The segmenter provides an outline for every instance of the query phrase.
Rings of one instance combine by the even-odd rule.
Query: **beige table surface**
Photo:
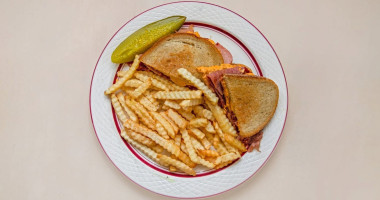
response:
[[[289,112],[283,136],[267,165],[248,181],[235,189],[209,199],[380,199],[380,53],[380,1],[337,1],[333,0],[315,1],[226,1],[212,1],[239,13],[257,26],[274,46],[284,67],[289,89]],[[142,11],[168,1],[31,1],[0,1],[0,195],[0,199],[170,199],[145,190],[122,175],[106,156],[98,142],[91,123],[88,100],[91,77],[96,62],[104,46],[121,25]]]

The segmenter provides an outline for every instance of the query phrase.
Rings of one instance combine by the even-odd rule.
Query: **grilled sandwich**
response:
[[[239,135],[243,138],[250,137],[258,133],[266,126],[273,116],[277,106],[279,95],[279,91],[277,85],[270,79],[263,77],[249,75],[233,74],[225,74],[221,82],[226,103],[225,107],[230,116],[230,120],[236,120],[235,123],[239,131]]]
[[[223,107],[227,116],[230,121],[238,131],[239,137],[249,151],[255,149],[259,151],[261,141],[263,134],[262,130],[269,122],[273,116],[277,106],[279,95],[278,85],[270,79],[254,75],[250,69],[244,65],[240,64],[225,64],[206,68],[199,67],[197,68],[198,72],[203,73],[203,81],[219,96],[219,105]]]
[[[158,42],[142,55],[140,59],[142,63],[153,71],[158,72],[169,77],[172,81],[181,86],[185,86],[188,82],[178,75],[177,69],[181,68],[185,68],[200,79],[202,74],[197,72],[196,67],[203,66],[209,66],[220,65],[224,62],[223,57],[216,45],[206,38],[202,38],[191,33],[175,33],[161,39]]]

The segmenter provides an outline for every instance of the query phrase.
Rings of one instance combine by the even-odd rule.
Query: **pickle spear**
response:
[[[112,62],[117,63],[123,63],[132,61],[134,59],[135,55],[140,54],[144,52],[149,48],[158,40],[162,37],[170,34],[174,32],[180,28],[187,18],[183,16],[172,16],[167,18],[154,22],[143,27],[133,33],[122,42],[119,45],[114,51],[111,57]]]

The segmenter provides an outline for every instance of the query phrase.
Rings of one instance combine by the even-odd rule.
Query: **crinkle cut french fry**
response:
[[[184,68],[181,68],[177,70],[180,75],[185,79],[189,81],[194,86],[203,92],[206,98],[213,104],[217,104],[218,100],[218,98],[215,93],[214,93],[200,80],[191,74],[188,70]]]
[[[230,164],[234,161],[239,158],[239,156],[235,154],[235,158],[231,158],[227,161],[226,162],[222,162],[214,167],[216,168],[214,169],[219,169],[224,167]],[[214,163],[218,161],[219,163],[218,159],[219,157],[215,159]],[[231,156],[233,156],[232,154]]]
[[[214,117],[211,111],[206,109],[201,106],[197,105],[199,106],[195,106],[193,109],[194,113],[198,116],[196,117],[205,118],[209,120],[214,120]]]
[[[118,71],[117,74],[118,78],[120,78],[125,75],[127,71]]]
[[[213,145],[214,147],[220,155],[224,155],[228,153],[227,149],[226,148],[222,142],[221,142],[219,137],[218,135],[214,135]]]
[[[216,157],[205,157],[204,159],[208,161],[209,162],[214,163],[216,159]],[[214,168],[215,170],[217,166],[215,166]]]
[[[186,129],[180,129],[180,133],[182,134],[182,137],[184,141],[186,148],[188,152],[188,154],[191,160],[196,163],[199,163],[197,155],[193,146],[192,143],[190,136],[189,137],[188,133]]]
[[[199,159],[199,164],[203,165],[209,168],[214,168],[215,166],[215,164],[211,163],[204,159],[198,156],[197,156]]]
[[[150,113],[156,121],[162,125],[166,130],[167,131],[167,135],[171,137],[172,138],[174,138],[176,134],[176,133],[170,123],[171,122],[168,122],[163,116],[156,112],[150,112]]]
[[[178,133],[179,129],[179,127],[172,121],[170,117],[169,118],[166,112],[160,112],[159,114],[168,122],[169,122],[175,133],[176,134]]]
[[[203,103],[203,100],[201,99],[184,99],[186,100],[182,100],[180,104],[180,106],[185,107],[193,106],[198,105]]]
[[[165,149],[161,146],[157,144],[158,145],[156,145],[152,147],[151,146],[152,150],[153,150],[157,153],[162,153],[164,150]]]
[[[205,149],[201,143],[196,139],[194,137],[190,137],[193,147],[197,150],[205,150]]]
[[[180,132],[182,133],[182,137],[184,140],[184,142],[190,158],[193,162],[204,165],[205,166],[209,168],[214,168],[215,165],[214,164],[207,161],[199,157],[196,153],[189,135],[186,129],[181,129]]]
[[[159,106],[159,102],[154,98],[152,93],[151,91],[147,91],[143,94],[153,105],[158,106]]]
[[[127,119],[126,115],[125,115],[119,102],[118,99],[115,94],[112,94],[111,97],[111,102],[114,109],[119,119],[124,123]]]
[[[208,101],[206,101],[206,103],[210,109],[219,125],[221,129],[224,133],[227,133],[235,137],[237,136],[237,133],[235,129],[232,125],[230,121],[229,121],[224,113],[222,108],[217,105],[210,104],[212,103]]]
[[[211,122],[209,121],[205,128],[203,128],[207,131],[205,132],[214,133],[212,134],[216,133],[216,132]]]
[[[179,146],[181,145],[181,142],[182,138],[180,134],[179,134],[175,136],[174,140],[176,145]]]
[[[152,147],[156,145],[156,143],[154,141],[147,137],[136,132],[128,130],[122,130],[122,132],[123,132],[133,139],[134,140],[148,147]],[[122,136],[124,135],[122,134],[121,134]]]
[[[199,117],[204,117],[203,114],[203,110],[204,108],[202,106],[198,105],[196,106],[194,106],[193,110],[195,115]]]
[[[203,145],[203,147],[204,145],[206,149],[210,149],[214,140],[214,138],[213,134],[211,134],[208,132],[204,131],[205,135],[205,136],[201,141]]]
[[[132,78],[134,79],[131,79],[127,81],[124,83],[124,87],[131,89],[133,88],[137,88],[142,85],[145,81],[142,81],[138,79]],[[152,86],[148,89],[157,90],[161,90],[161,89],[154,86],[153,82],[152,81]],[[135,72],[138,73],[139,73],[139,71]]]
[[[161,163],[161,162],[157,157],[157,153],[151,149],[145,146],[140,144],[129,137],[125,132],[121,132],[122,136],[127,142],[141,151],[145,154],[150,158],[156,162],[161,164],[165,166],[169,166],[165,163]]]
[[[169,171],[172,172],[173,172],[177,171],[176,167],[170,165],[169,167]]]
[[[226,148],[228,152],[232,152],[240,155],[237,149],[233,146],[226,142],[225,137],[223,137],[227,134],[224,134],[220,128],[219,129],[218,123],[215,122],[214,125],[216,132],[218,135],[221,141],[222,141]]]
[[[165,91],[169,91],[170,90],[166,87],[167,86],[153,77],[149,77],[148,75],[145,75],[139,71],[134,74],[136,78],[140,80],[145,82],[149,79],[151,79],[152,83],[153,86],[160,89]]]
[[[201,140],[202,139],[205,137],[205,133],[204,133],[198,129],[196,128],[190,128],[189,131],[195,136],[199,139]]]
[[[185,143],[182,141],[180,147],[182,151],[188,155],[188,151],[187,151]]]
[[[124,85],[126,87],[131,87],[136,88],[140,86],[142,83],[143,85],[143,82],[139,80],[135,79],[131,79],[127,81],[126,81]]]
[[[123,87],[121,88],[127,95],[125,96],[128,96],[135,90],[132,88]],[[130,98],[129,96],[128,98]]]
[[[144,106],[147,110],[152,111],[157,111],[159,109],[159,105],[155,105],[150,101],[149,101],[147,97],[143,96],[141,96],[138,100],[139,103]]]
[[[247,151],[247,150],[244,144],[239,140],[228,134],[224,134],[224,138],[226,142],[230,144],[232,146],[236,148],[240,151],[243,152]]]
[[[126,74],[116,81],[116,83],[114,84],[109,88],[105,91],[105,94],[109,94],[113,93],[119,89],[119,88],[123,86],[125,82],[133,77],[133,75],[139,66],[140,63],[139,58],[141,56],[137,55],[136,55],[132,65],[128,70],[126,73]]]
[[[136,113],[137,113],[140,119],[140,120],[144,125],[153,130],[157,129],[156,128],[154,124],[154,122],[153,122],[147,118],[142,113],[139,109]]]
[[[158,160],[159,159],[163,162],[167,163],[169,165],[175,166],[175,167],[188,174],[194,176],[196,175],[196,172],[191,168],[185,164],[175,159],[173,159],[165,155],[159,154],[157,156]]]
[[[187,120],[189,120],[189,121],[195,118],[194,114],[190,113],[192,112],[187,112],[183,110],[178,110],[177,112]]]
[[[140,118],[143,123],[151,129],[155,130],[156,128],[154,124],[154,120],[153,119],[148,112],[142,105],[131,98],[127,98],[125,99],[128,106],[129,104],[130,106],[136,113]]]
[[[205,148],[206,150],[207,148],[207,150],[211,148],[211,144],[207,138],[205,137],[200,140],[202,144]]]
[[[183,91],[190,90],[189,88],[185,87],[179,86],[175,84],[169,80],[161,76],[160,76],[148,71],[142,71],[138,73],[140,73],[154,78],[166,85],[167,88],[172,91]]]
[[[156,123],[156,129],[159,134],[160,135],[165,139],[170,139],[166,131],[163,126],[159,123]]]
[[[190,119],[189,126],[194,127],[204,127],[208,124],[208,120],[204,118],[195,118],[191,120]]]
[[[225,162],[215,166],[215,169],[219,169],[224,167],[232,163],[234,160],[229,160],[231,161]],[[215,158],[214,163],[216,160]]]
[[[178,159],[179,159],[184,163],[189,166],[193,168],[194,167],[196,166],[196,163],[192,162],[192,161],[189,157],[188,155],[181,151],[178,157]]]
[[[205,118],[211,120],[215,120],[215,119],[211,111],[207,109],[203,109],[202,111],[204,119]]]
[[[153,122],[152,122],[147,118],[145,116],[135,105],[131,104],[129,100],[126,100],[126,102],[130,107],[138,116],[140,120],[143,124],[147,126],[151,129],[155,129],[154,124],[153,126]]]
[[[200,99],[202,96],[202,91],[198,90],[193,90],[191,91],[159,91],[154,94],[154,98],[159,99]]]
[[[190,158],[189,158],[187,154],[181,151],[178,156],[179,157],[174,156],[176,155],[171,154],[171,157],[174,158],[178,158],[180,160],[187,165],[192,168],[196,166],[196,163],[192,162]],[[176,145],[175,141],[172,140],[168,141]]]
[[[235,153],[230,153],[223,155],[217,158],[215,162],[215,165],[219,165],[219,164],[227,162],[232,161],[240,157],[240,156]]]
[[[213,143],[214,142],[214,138],[213,134],[212,134],[208,132],[204,132],[205,136],[209,142]]]
[[[167,140],[166,140],[160,136],[155,132],[139,124],[127,119],[125,123],[123,124],[125,128],[130,129],[134,131],[138,132],[147,137],[148,137],[161,146],[165,148],[168,152],[173,154],[178,157],[179,156],[181,151],[180,148],[173,143]]]
[[[125,97],[123,93],[119,93],[116,95],[122,107],[123,107],[130,119],[136,122],[138,122],[138,119],[135,113],[127,106],[125,101]]]
[[[171,109],[170,109],[167,111],[167,115],[177,124],[179,128],[185,128],[187,126],[188,122],[179,114],[175,111],[174,111]]]
[[[135,90],[129,95],[135,99],[137,98],[145,92],[152,84],[152,79],[148,78],[145,82],[135,89]]]
[[[201,156],[206,157],[217,157],[219,156],[218,152],[217,152],[213,150],[198,150],[198,152]]]
[[[185,106],[187,107],[182,107],[182,110],[186,112],[191,112],[192,110],[192,106]]]
[[[177,103],[175,101],[169,100],[165,100],[164,104],[162,105],[165,105],[171,108],[176,109],[176,110],[181,109],[181,106]]]
[[[123,71],[125,65],[126,66],[131,66],[127,63],[124,63],[121,69],[123,69],[120,71],[118,71],[117,74],[118,77],[121,77],[127,74],[128,70],[124,70]]]

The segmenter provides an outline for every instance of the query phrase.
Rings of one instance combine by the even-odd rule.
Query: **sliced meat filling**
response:
[[[261,131],[256,134],[250,137],[244,138],[239,138],[246,147],[248,152],[253,152],[251,151],[256,150],[260,152],[259,147],[260,149],[260,143],[263,136],[263,131]]]
[[[246,67],[242,66],[236,66],[238,67],[229,68],[212,72],[208,74],[207,75],[208,81],[209,79],[210,86],[218,96],[220,101],[219,102],[220,106],[225,107],[226,102],[223,93],[223,88],[221,84],[221,80],[222,80],[224,74],[243,74],[251,72]]]
[[[222,55],[224,62],[224,63],[231,64],[233,60],[233,57],[231,53],[224,47],[219,43],[216,43],[216,46],[219,51]]]

